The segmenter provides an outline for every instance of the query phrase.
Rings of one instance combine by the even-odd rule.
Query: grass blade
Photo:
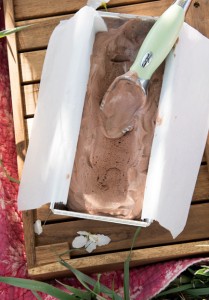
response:
[[[205,288],[201,288],[193,289],[189,289],[185,292],[188,294],[192,296],[196,296],[209,295],[209,287]]]
[[[140,232],[142,228],[140,227],[138,227],[134,235],[132,242],[130,253],[129,255],[131,256],[131,253],[135,244],[136,240],[137,239]]]
[[[19,180],[14,178],[9,175],[5,168],[2,160],[0,158],[0,168],[1,166],[5,175],[11,182],[18,183],[19,185],[20,181]]]
[[[101,289],[100,280],[101,274],[98,274],[98,278],[93,290],[96,294],[100,294],[101,293]]]
[[[35,291],[31,291],[35,297],[39,300],[43,300],[41,296]]]
[[[166,291],[162,292],[155,297],[157,298],[163,296],[164,296],[172,294],[177,293],[191,289],[194,286],[191,284],[186,284],[184,285],[170,289]]]
[[[85,277],[89,277],[87,276],[81,272],[73,268],[64,261],[67,265],[73,269],[73,271],[72,271],[78,280],[85,288],[87,290],[91,293],[92,296],[96,296],[98,300],[104,300],[106,299],[101,296],[95,293],[94,290],[93,290],[86,284],[89,283],[85,281]],[[95,286],[97,282],[97,281],[94,282],[96,283],[92,285],[90,284],[91,286],[95,287]]]
[[[137,238],[141,230],[141,227],[138,227],[134,235],[132,242],[131,248],[128,256],[125,262],[124,263],[124,300],[128,300],[130,299],[129,282],[129,275],[130,263],[132,251]]]
[[[22,288],[28,289],[34,292],[42,292],[55,297],[58,299],[63,300],[77,300],[77,297],[70,295],[67,293],[46,283],[41,282],[33,280],[27,279],[18,278],[8,277],[0,277],[0,282],[6,283],[10,285]]]
[[[81,280],[83,283],[88,284],[93,287],[95,286],[97,281],[81,272],[75,269],[64,260],[60,257],[60,263],[71,271],[81,283]],[[100,285],[101,293],[103,293],[107,295],[112,299],[114,294],[115,300],[123,300],[121,297],[110,289],[101,284]]]
[[[80,299],[87,300],[91,300],[91,292],[82,291],[81,289],[78,289],[68,285],[64,284],[61,282],[57,280],[56,280],[57,282],[71,292],[76,296],[80,298]]]
[[[124,263],[124,300],[128,300],[130,299],[129,295],[130,297],[129,284],[129,264],[130,260],[126,260]]]
[[[10,34],[15,33],[32,25],[31,23],[31,25],[27,25],[16,27],[17,28],[8,29],[1,31],[0,32],[0,38],[2,38]]]
[[[202,268],[198,270],[195,272],[195,276],[200,275],[205,277],[209,277],[209,268],[207,267],[203,267],[205,268]]]

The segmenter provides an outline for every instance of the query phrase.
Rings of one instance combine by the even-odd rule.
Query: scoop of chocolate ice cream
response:
[[[101,103],[100,108],[102,111],[101,118],[102,116],[103,122],[104,134],[109,138],[119,138],[134,128],[134,123],[135,115],[139,113],[139,109],[142,110],[147,103],[146,99],[147,97],[141,85],[135,72],[129,71],[123,75],[116,78],[107,91]]]
[[[122,84],[117,90],[117,95],[105,94],[116,77],[120,76],[128,71],[136,56],[142,42],[154,22],[137,19],[131,19],[117,29],[111,29],[107,32],[98,33],[94,45],[91,61],[91,66],[77,149],[67,205],[70,210],[100,215],[108,215],[130,219],[140,217],[144,193],[145,184],[155,124],[156,114],[162,79],[162,67],[155,73],[151,81],[147,98],[139,87],[131,87],[128,82]]]

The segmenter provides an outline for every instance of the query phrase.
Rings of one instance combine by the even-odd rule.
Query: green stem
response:
[[[19,180],[14,178],[10,176],[6,170],[6,168],[5,168],[2,160],[0,158],[0,165],[2,168],[5,175],[10,181],[15,183],[20,184],[20,181]]]
[[[141,230],[141,227],[138,227],[134,235],[132,242],[131,248],[128,256],[125,262],[124,263],[124,300],[128,300],[130,299],[129,284],[129,273],[131,257],[132,251],[135,244],[137,238]]]

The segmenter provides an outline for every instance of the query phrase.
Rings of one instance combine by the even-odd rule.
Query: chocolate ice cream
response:
[[[162,78],[163,66],[154,74],[151,80],[147,98],[137,84],[133,88],[133,82],[121,82],[121,93],[106,99],[104,96],[114,79],[128,71],[134,60],[146,34],[153,24],[153,21],[131,19],[118,28],[111,29],[107,32],[102,32],[97,34],[91,59],[91,67],[79,137],[67,205],[70,210],[99,215],[106,215],[130,219],[139,218],[141,212],[146,178],[152,142]],[[134,81],[136,75],[131,73]]]

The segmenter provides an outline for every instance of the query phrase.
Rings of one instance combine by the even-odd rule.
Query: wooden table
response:
[[[8,37],[8,52],[13,109],[17,150],[18,169],[20,178],[25,155],[38,94],[41,71],[48,41],[51,33],[60,20],[66,19],[80,8],[85,5],[86,1],[68,0],[4,0],[6,28],[28,24],[36,24],[28,29],[17,34],[17,36],[12,35]],[[112,269],[121,268],[130,248],[135,228],[128,226],[83,220],[70,219],[63,216],[49,215],[49,207],[46,205],[39,209],[23,213],[25,241],[29,275],[35,278],[47,278],[66,275],[68,271],[58,263],[56,253],[61,253],[68,249],[78,230],[84,230],[105,234],[111,237],[112,242],[107,246],[99,248],[91,255],[87,255],[83,252],[72,252],[70,259],[68,254],[65,258],[70,260],[72,266],[89,272],[96,271],[103,271]],[[132,258],[132,265],[134,266],[184,257],[209,254],[209,176],[208,172],[209,158],[209,142],[201,165],[188,220],[185,230],[177,239],[173,240],[170,234],[154,222],[149,228],[142,230],[141,236],[136,243]],[[112,0],[108,5],[108,11],[140,15],[159,16],[174,0],[147,1],[139,0]],[[209,38],[209,0],[193,1],[185,20]],[[40,236],[34,235],[33,224],[36,219],[47,221],[44,227],[44,232]]]

